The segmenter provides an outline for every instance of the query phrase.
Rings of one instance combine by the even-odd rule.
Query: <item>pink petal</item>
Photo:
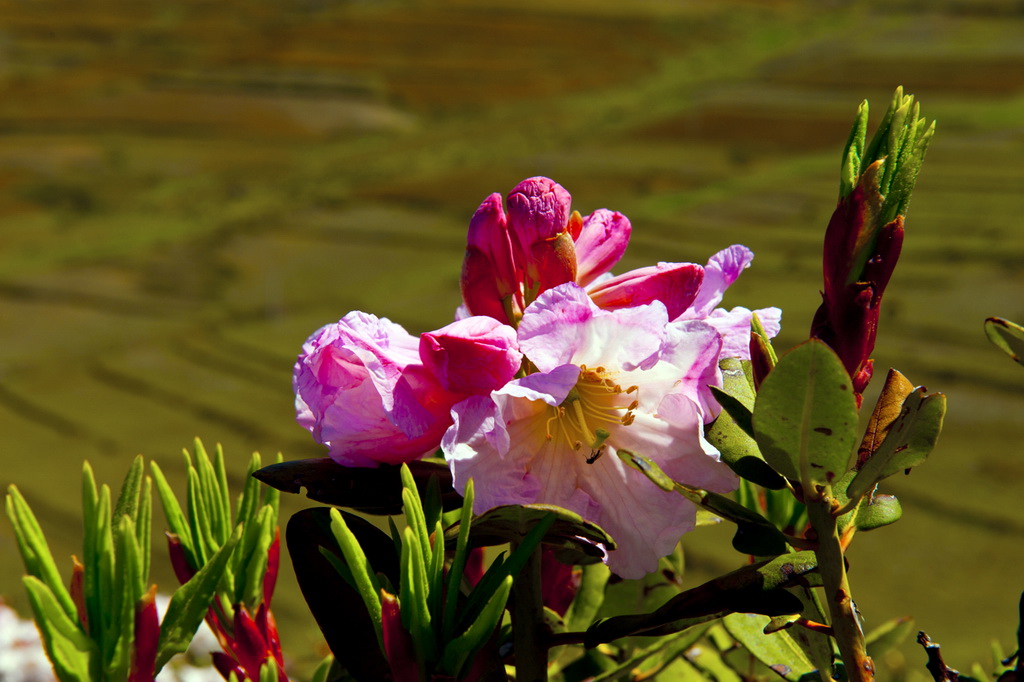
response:
[[[690,310],[686,314],[687,319],[699,319],[705,317],[716,307],[720,304],[725,291],[739,276],[744,268],[748,268],[755,254],[746,247],[741,245],[733,245],[717,253],[711,257],[705,267],[704,280]]]
[[[330,455],[340,463],[353,466],[375,466],[382,462],[394,463],[409,461],[435,449],[449,423],[449,408],[461,397],[443,389],[433,375],[423,369],[419,359],[417,340],[395,323],[355,311],[337,323],[318,330],[306,343],[296,363],[293,383],[296,394],[297,417],[301,425],[309,429],[316,440],[328,446]]]
[[[588,293],[598,306],[606,310],[611,310],[645,304],[656,300],[662,302],[668,310],[669,319],[677,318],[692,305],[703,280],[704,271],[701,266],[689,263],[660,263],[655,266],[640,268],[603,281],[589,288]]]
[[[521,277],[514,253],[500,194],[495,193],[489,196],[476,211],[470,223],[460,285],[466,307],[476,315],[488,315],[508,323],[502,301],[504,297],[517,294]]]
[[[533,177],[519,183],[508,196],[508,223],[511,237],[522,253],[529,254],[533,245],[538,242],[549,240],[566,230],[570,212],[571,196],[561,185],[546,177]]]
[[[668,318],[664,305],[659,302],[615,311],[601,311],[580,287],[571,283],[556,287],[542,294],[525,312],[519,327],[520,348],[542,373],[566,363],[596,367],[602,365],[625,366],[629,369],[650,364],[657,353],[664,336]]]
[[[627,247],[631,232],[631,223],[623,214],[605,209],[598,209],[584,220],[581,232],[574,242],[577,259],[577,283],[585,287],[600,275],[609,271],[621,258]]]
[[[419,353],[424,365],[438,377],[442,386],[450,391],[466,394],[482,394],[501,387],[513,378],[520,368],[523,354],[518,350],[515,329],[490,317],[476,316],[457,321],[441,329],[423,334],[420,339]]]
[[[721,358],[737,358],[750,360],[751,310],[740,307],[736,307],[731,310],[714,309],[705,321],[716,328],[723,338],[723,344]],[[778,334],[781,326],[781,310],[773,307],[757,310],[758,315],[767,333],[771,339]]]

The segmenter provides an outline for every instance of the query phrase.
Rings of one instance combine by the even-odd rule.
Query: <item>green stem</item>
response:
[[[826,495],[822,498],[806,501],[810,523],[818,534],[819,546],[815,551],[823,582],[824,592],[831,617],[831,624],[850,682],[872,682],[874,678],[874,663],[867,654],[864,636],[854,605],[847,577],[844,554],[839,537],[836,518],[832,514],[831,496]]]
[[[519,575],[515,576],[512,591],[512,603],[511,614],[514,643],[516,678],[517,682],[547,682],[547,654],[546,631],[544,624],[541,584],[541,551],[539,545],[530,556]]]

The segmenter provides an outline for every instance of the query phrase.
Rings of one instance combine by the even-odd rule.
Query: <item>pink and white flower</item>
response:
[[[769,338],[775,337],[781,329],[781,309],[772,307],[752,311],[743,307],[735,307],[729,310],[718,307],[726,290],[752,262],[755,254],[743,245],[733,245],[713,255],[703,269],[703,280],[691,304],[674,319],[681,320],[696,319],[705,321],[719,331],[723,339],[722,358],[750,359],[749,348],[752,312],[756,312]]]
[[[722,339],[714,328],[701,320],[670,321],[665,305],[659,301],[612,311],[601,310],[577,284],[567,283],[543,293],[524,313],[518,329],[519,348],[536,371],[514,380],[487,395],[473,396],[453,406],[453,424],[444,435],[441,446],[452,468],[457,490],[471,477],[475,482],[477,512],[505,504],[548,503],[569,509],[604,527],[619,545],[607,558],[608,565],[623,578],[636,578],[656,569],[658,558],[672,551],[680,536],[694,527],[695,506],[678,494],[663,491],[616,456],[620,449],[648,456],[677,481],[723,493],[735,488],[738,480],[703,436],[704,425],[716,416],[718,409],[707,386],[722,383],[718,367]]]
[[[330,456],[342,465],[373,468],[382,463],[396,464],[414,460],[437,449],[442,435],[450,424],[450,407],[466,396],[445,389],[434,374],[423,366],[419,352],[419,340],[400,326],[384,318],[357,311],[348,314],[337,323],[324,326],[308,339],[295,365],[293,383],[298,423],[313,433],[314,439],[328,447]]]

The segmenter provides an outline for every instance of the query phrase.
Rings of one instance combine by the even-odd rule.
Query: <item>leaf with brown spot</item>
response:
[[[904,401],[914,389],[913,384],[901,373],[894,369],[890,369],[886,377],[885,383],[874,408],[858,452],[857,468],[861,467],[868,458],[876,451],[883,441],[892,424],[900,414],[900,410]]]

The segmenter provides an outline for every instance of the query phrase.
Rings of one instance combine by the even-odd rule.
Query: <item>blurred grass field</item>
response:
[[[467,221],[482,198],[539,173],[565,185],[581,213],[608,206],[631,217],[635,236],[620,270],[660,260],[700,262],[730,243],[745,243],[758,254],[753,266],[730,291],[726,304],[785,309],[780,349],[803,340],[819,299],[821,238],[837,196],[839,155],[858,103],[868,97],[876,121],[897,84],[916,94],[939,128],[910,208],[904,254],[886,297],[875,367],[897,366],[916,383],[949,394],[948,428],[928,465],[886,486],[904,502],[905,516],[897,526],[858,538],[851,555],[851,581],[868,628],[911,613],[958,668],[988,659],[991,638],[1012,647],[1024,555],[1023,372],[985,342],[980,323],[991,314],[1024,321],[1024,7],[1006,0],[864,2],[607,0],[239,3],[93,1],[76,4],[43,0],[0,4],[0,484],[17,483],[38,514],[63,567],[79,545],[79,477],[82,458],[115,487],[136,452],[158,461],[183,492],[179,452],[195,436],[225,444],[237,485],[251,450],[297,458],[323,454],[293,422],[291,364],[307,334],[353,309],[372,311],[417,332],[446,324],[458,302],[458,278]],[[287,652],[308,665],[319,637],[286,566],[277,611]],[[686,540],[693,584],[737,562],[721,533],[700,531]],[[0,594],[25,611],[11,529],[0,521]],[[909,647],[907,665],[920,668],[924,655]],[[166,568],[155,579],[169,587],[173,578]]]

